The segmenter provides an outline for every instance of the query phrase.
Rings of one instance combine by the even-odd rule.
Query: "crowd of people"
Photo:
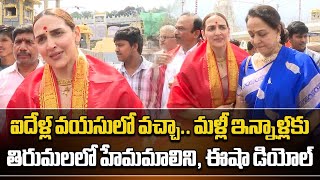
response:
[[[198,15],[190,13],[183,13],[178,19],[175,26],[165,25],[160,29],[159,40],[161,51],[155,53],[155,61],[148,60],[142,56],[143,36],[140,30],[134,27],[121,28],[114,36],[115,49],[118,59],[121,63],[119,67],[114,68],[91,56],[83,54],[79,48],[80,36],[80,31],[69,14],[65,11],[58,8],[45,10],[36,16],[33,25],[24,25],[16,28],[4,25],[0,26],[0,56],[1,60],[0,85],[0,108],[133,108],[288,108],[320,108],[320,55],[306,47],[308,29],[303,22],[297,21],[290,23],[287,28],[283,25],[279,14],[273,7],[266,5],[260,5],[250,9],[245,20],[250,39],[248,46],[248,52],[241,49],[230,40],[230,29],[227,19],[223,14],[214,12],[209,14],[202,20]],[[276,110],[265,113],[269,116],[279,115]],[[291,44],[290,48],[284,45],[288,40]],[[39,57],[44,60],[43,64]]]

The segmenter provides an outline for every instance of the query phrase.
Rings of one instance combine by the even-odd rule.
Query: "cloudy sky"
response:
[[[61,0],[61,8],[65,8],[68,12],[72,12],[77,10],[75,6],[79,7],[82,12],[86,10],[103,12],[106,11],[119,10],[123,9],[128,6],[132,6],[136,7],[141,6],[148,10],[153,8],[162,6],[165,7],[176,5],[172,13],[177,15],[181,13],[181,0],[119,0],[117,1],[111,0]],[[251,7],[258,4],[263,2],[272,6],[278,9],[282,19],[286,25],[292,21],[299,19],[299,0],[231,0],[235,14],[236,24],[241,27],[245,27],[245,23],[244,21],[246,14]],[[310,14],[311,10],[316,8],[320,9],[320,0],[301,0],[301,20],[305,22],[310,22]],[[212,12],[217,0],[198,0],[198,13],[202,18],[210,12]],[[184,9],[186,11],[194,12],[195,0],[185,0],[185,4]],[[54,1],[49,1],[49,7],[55,7]],[[41,12],[40,11],[42,7],[37,7],[37,12]]]

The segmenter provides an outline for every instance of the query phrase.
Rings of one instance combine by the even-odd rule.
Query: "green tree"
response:
[[[137,7],[136,10],[139,14],[143,12],[146,12],[144,8],[142,7]]]
[[[114,10],[109,13],[110,18],[112,16],[116,16],[118,13],[118,11]]]
[[[88,18],[92,18],[93,17],[93,13],[90,11],[83,11],[82,13],[82,17],[88,19]]]
[[[119,12],[118,10],[117,16],[121,16],[126,15],[124,10],[120,10]]]
[[[175,26],[177,20],[178,19],[169,14],[166,14],[166,16],[164,18],[161,26],[167,25],[171,25]]]
[[[72,17],[73,18],[79,19],[82,18],[82,14],[81,14],[78,12],[74,12],[70,14]]]
[[[124,14],[128,15],[132,14],[136,14],[136,9],[135,8],[131,6],[127,6],[124,10]]]

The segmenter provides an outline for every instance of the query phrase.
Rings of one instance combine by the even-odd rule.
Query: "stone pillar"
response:
[[[60,8],[60,0],[56,0],[56,8]]]
[[[0,13],[0,24],[3,24],[3,5],[1,0],[0,2],[0,10],[1,8]]]
[[[19,23],[20,25],[24,23],[23,20],[24,22],[24,1],[26,0],[19,0],[19,2],[18,9],[20,9],[16,12],[20,14],[18,14],[19,19]]]
[[[44,0],[44,9],[47,9],[48,7],[48,0]]]

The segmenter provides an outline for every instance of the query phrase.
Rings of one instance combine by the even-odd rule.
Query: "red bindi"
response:
[[[47,31],[47,27],[45,26],[44,25],[43,30]]]

